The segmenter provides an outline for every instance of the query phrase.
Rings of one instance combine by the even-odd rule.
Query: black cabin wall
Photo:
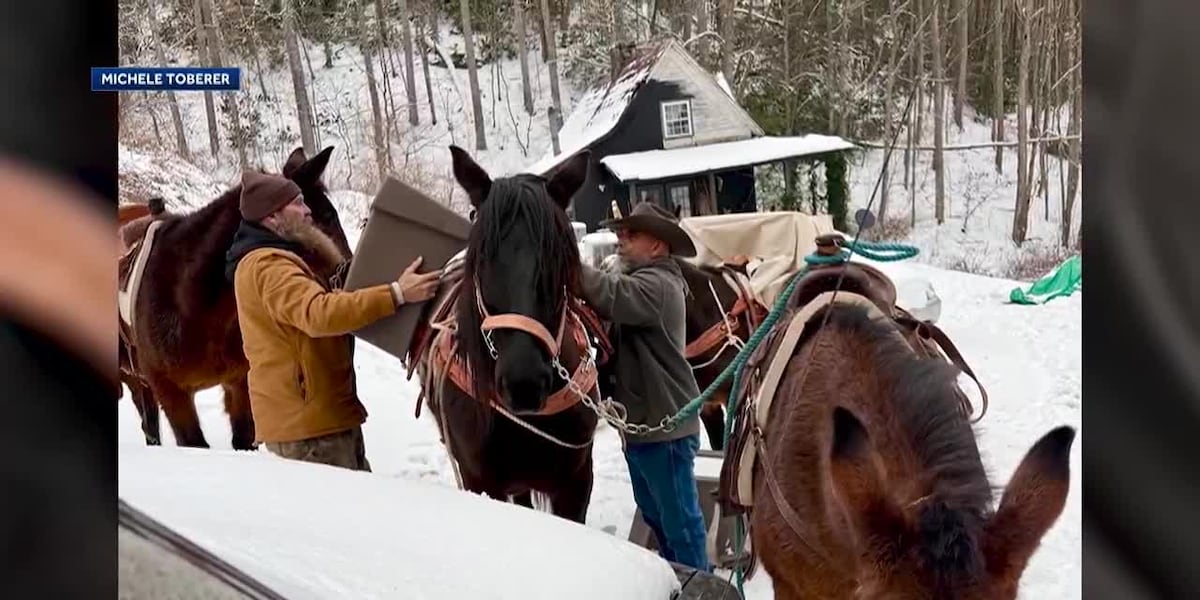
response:
[[[589,232],[597,230],[599,222],[610,217],[610,202],[615,199],[623,214],[628,214],[631,207],[627,184],[616,179],[600,162],[605,156],[663,149],[661,114],[660,103],[666,101],[689,99],[678,85],[650,79],[641,86],[616,126],[603,138],[592,145],[592,164],[584,184],[574,197],[575,219],[586,224]]]

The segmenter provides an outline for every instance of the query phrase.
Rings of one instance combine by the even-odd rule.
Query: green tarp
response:
[[[1082,289],[1082,279],[1081,256],[1075,255],[1063,262],[1053,271],[1032,284],[1028,289],[1014,288],[1010,294],[1010,302],[1027,305],[1043,304],[1055,298],[1068,296]]]

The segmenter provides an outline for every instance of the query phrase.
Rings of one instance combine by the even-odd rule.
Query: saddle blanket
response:
[[[792,275],[805,267],[804,258],[816,249],[816,237],[836,232],[828,215],[814,216],[799,212],[771,212],[739,213],[683,218],[680,222],[681,227],[689,234],[696,246],[697,256],[690,260],[696,265],[717,267],[736,255],[747,255],[753,259],[747,266],[751,293],[762,306],[771,307]]]
[[[152,250],[156,232],[164,221],[156,220],[149,225],[144,236],[130,247],[127,253],[119,260],[118,305],[121,321],[127,327],[132,329],[134,321],[136,301],[141,281],[148,258]]]

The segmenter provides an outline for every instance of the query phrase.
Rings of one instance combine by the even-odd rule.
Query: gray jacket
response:
[[[675,414],[700,393],[690,365],[685,358],[686,330],[685,283],[678,265],[670,258],[661,258],[626,274],[602,272],[584,264],[582,276],[583,298],[601,318],[612,322],[618,333],[614,353],[616,381],[614,399],[626,406],[628,422],[656,426],[666,417]],[[699,434],[699,418],[693,415],[668,433],[660,431],[642,436],[627,436],[628,444],[668,441]]]

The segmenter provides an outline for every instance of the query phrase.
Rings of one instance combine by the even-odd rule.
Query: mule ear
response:
[[[294,181],[312,184],[320,181],[323,174],[327,167],[334,148],[332,145],[324,149],[312,158],[306,161],[295,170],[291,177]]]
[[[833,412],[833,430],[830,454],[830,465],[833,487],[854,530],[862,549],[877,555],[887,549],[879,547],[880,543],[894,544],[905,537],[906,521],[898,505],[892,501],[886,487],[883,469],[869,436],[861,421],[845,408],[836,407]],[[876,559],[887,560],[888,556],[876,556]],[[896,551],[887,551],[887,555],[895,555]]]
[[[547,184],[547,188],[551,196],[557,204],[565,210],[570,204],[572,196],[582,185],[586,179],[590,162],[590,151],[585,150],[574,155],[566,161],[552,173]]]
[[[1070,453],[1076,433],[1073,427],[1061,426],[1043,436],[1026,454],[1005,489],[999,508],[986,527],[985,550],[990,571],[1012,575],[1020,575],[1042,538],[1064,510],[1070,482]]]
[[[489,193],[492,182],[488,173],[472,159],[467,152],[452,144],[449,149],[452,155],[453,171],[455,177],[460,186],[467,192],[473,207],[478,208],[484,201]]]
[[[307,158],[303,147],[296,147],[288,157],[281,170],[281,173],[284,177],[291,178],[295,171],[307,161]]]

